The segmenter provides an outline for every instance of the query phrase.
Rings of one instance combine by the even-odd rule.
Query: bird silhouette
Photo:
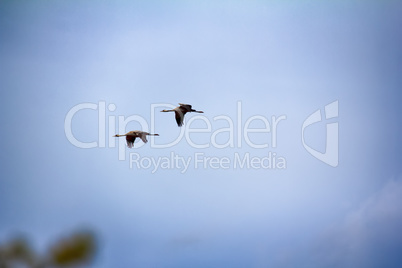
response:
[[[130,131],[125,134],[120,135],[118,134],[117,134],[112,137],[120,137],[124,136],[126,137],[127,145],[129,148],[133,148],[135,139],[138,137],[145,143],[149,142],[148,141],[146,137],[147,135],[158,136],[160,135],[158,134],[151,134],[147,132],[137,130],[135,131]]]
[[[192,110],[192,105],[179,103],[180,106],[177,107],[171,110],[163,110],[160,112],[175,112],[175,118],[178,126],[181,127],[183,124],[184,117],[187,112],[191,112],[204,113],[203,111],[197,111],[193,109]]]

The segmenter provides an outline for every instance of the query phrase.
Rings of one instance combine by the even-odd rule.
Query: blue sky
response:
[[[17,233],[25,233],[40,252],[59,236],[81,228],[89,228],[99,236],[99,251],[93,267],[342,267],[397,267],[401,266],[402,181],[400,164],[400,71],[402,66],[401,3],[396,1],[173,1],[169,3],[158,1],[84,1],[73,3],[69,1],[1,1],[0,6],[0,86],[2,127],[0,197],[0,243]],[[217,116],[227,116],[236,122],[238,102],[242,102],[242,127],[247,119],[256,115],[268,118],[286,116],[277,129],[277,147],[258,149],[248,146],[242,136],[242,146],[196,149],[183,139],[175,146],[161,149],[137,142],[134,149],[125,149],[126,161],[118,161],[118,151],[106,132],[106,148],[85,149],[74,147],[66,137],[64,125],[67,113],[79,103],[115,104],[115,111],[105,110],[108,118],[139,116],[151,124],[151,104],[191,103],[195,109],[204,111],[203,118],[211,123],[212,132],[228,126],[225,121],[213,120]],[[149,158],[168,157],[171,153],[188,158],[199,152],[208,157],[228,157],[232,162],[236,154],[264,157],[270,152],[286,159],[286,169],[231,168],[226,169],[196,168],[192,164],[184,174],[177,168],[159,170],[130,168],[128,155],[134,152]],[[315,111],[334,101],[339,102],[339,117],[327,122],[339,124],[339,166],[332,167],[316,159],[303,148],[300,130],[305,119]],[[98,109],[77,112],[72,123],[72,132],[79,141],[90,142],[98,140]],[[161,134],[154,142],[162,144],[174,140],[180,132],[172,115],[155,111],[155,132]],[[324,120],[306,129],[306,143],[322,152],[325,148],[326,124]],[[272,133],[252,133],[249,139],[259,144],[271,141]],[[195,133],[190,135],[195,143],[208,143],[213,133]],[[125,131],[140,129],[139,122],[130,122]],[[206,128],[206,123],[195,119],[191,127]],[[216,136],[221,144],[228,140],[229,133]],[[249,126],[262,129],[263,122],[256,120]],[[186,122],[199,114],[187,114]],[[107,129],[118,130],[106,122]]]

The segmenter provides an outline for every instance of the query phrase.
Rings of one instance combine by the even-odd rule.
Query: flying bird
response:
[[[135,139],[138,137],[145,143],[149,142],[148,141],[146,137],[147,135],[158,136],[160,135],[158,134],[151,134],[146,132],[135,130],[137,131],[130,131],[125,134],[121,135],[117,134],[113,137],[120,137],[124,136],[126,137],[127,145],[129,148],[133,148]]]
[[[160,112],[175,112],[175,118],[178,126],[181,127],[183,124],[184,117],[187,112],[192,112],[203,113],[203,111],[197,111],[193,109],[192,110],[192,106],[188,104],[184,104],[180,103],[178,104],[181,105],[171,110],[163,110]]]

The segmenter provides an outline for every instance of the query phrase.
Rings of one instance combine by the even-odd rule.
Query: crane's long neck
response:
[[[149,133],[148,135],[155,136],[159,136],[159,134],[153,134]]]
[[[193,110],[192,108],[191,112],[203,113],[205,112],[201,111]]]
[[[118,137],[127,136],[127,134],[121,134],[123,135],[117,134],[113,137]]]

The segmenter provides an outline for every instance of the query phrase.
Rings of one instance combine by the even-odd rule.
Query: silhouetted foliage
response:
[[[89,231],[74,233],[68,237],[62,239],[53,244],[45,255],[46,256],[41,256],[33,251],[32,247],[25,238],[19,237],[12,240],[3,245],[0,245],[0,268],[8,268],[23,267],[36,268],[59,267],[77,267],[77,266],[89,263],[93,258],[96,250],[96,245],[95,236]]]
[[[87,262],[91,259],[94,254],[95,248],[95,242],[92,234],[87,232],[81,232],[83,233],[78,233],[66,239],[63,239],[54,245],[50,250],[51,261],[53,265],[63,267],[81,263],[82,262]]]

